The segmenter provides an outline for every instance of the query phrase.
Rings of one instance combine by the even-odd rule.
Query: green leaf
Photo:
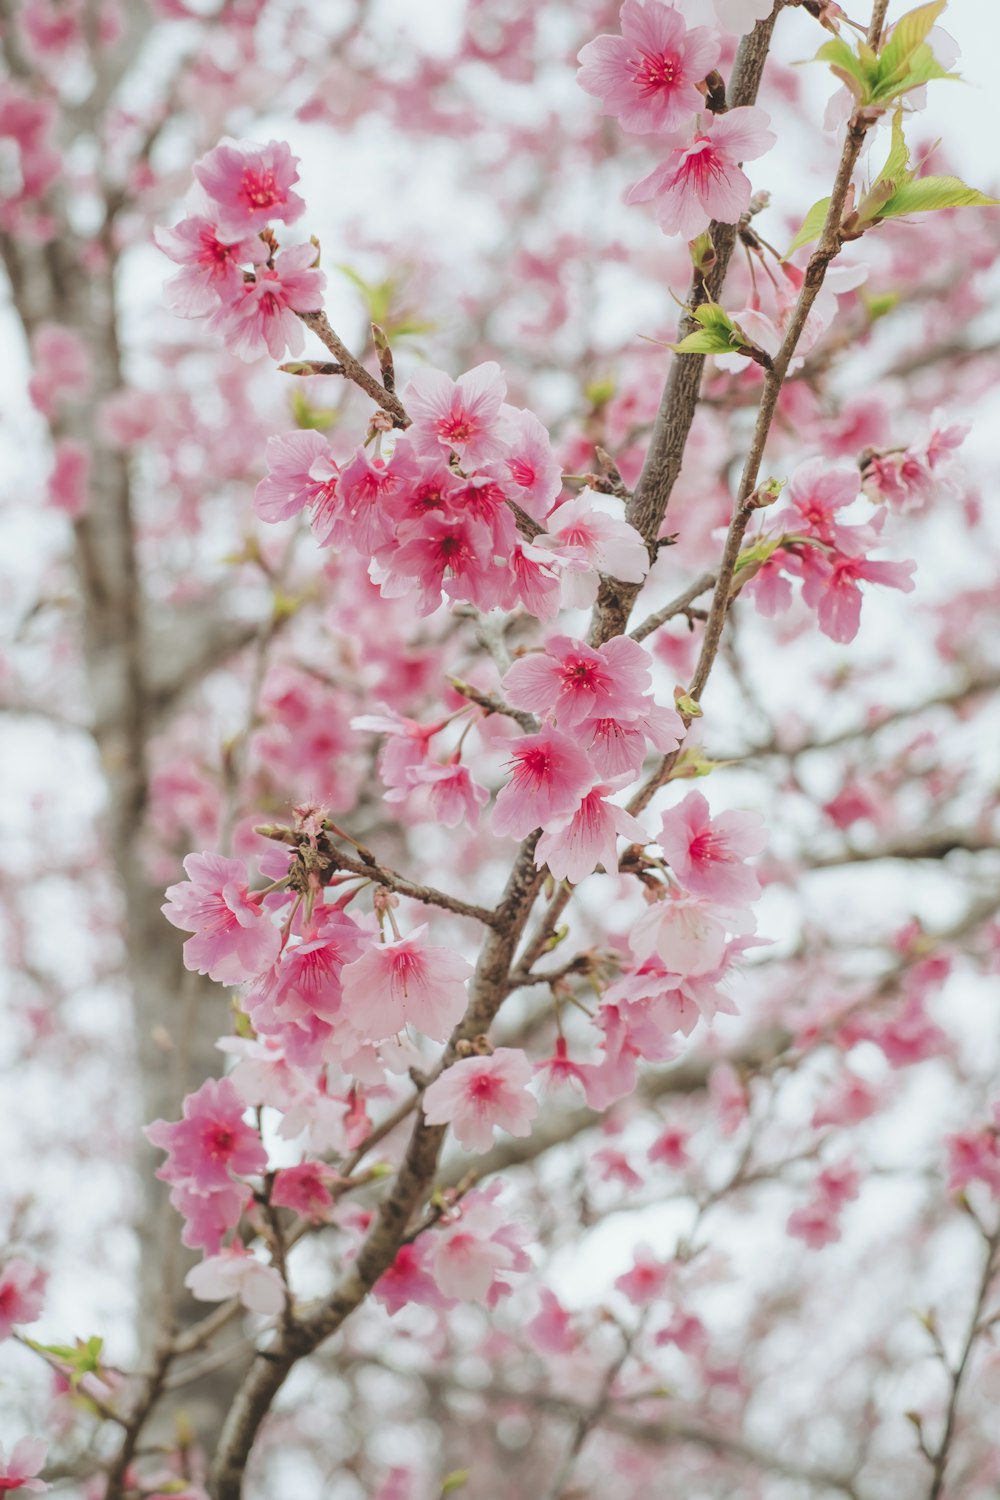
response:
[[[776,539],[762,539],[744,550],[737,559],[734,570],[734,576],[746,568],[753,566],[758,568],[769,559],[782,544],[784,538],[780,537]]]
[[[864,49],[868,56],[857,55],[843,38],[834,38],[820,47],[813,60],[827,62],[837,77],[841,79],[860,103],[869,102],[877,77],[877,60],[868,48]]]
[[[335,423],[339,415],[337,409],[325,409],[311,404],[300,386],[295,386],[292,391],[290,400],[292,415],[298,427],[305,430],[325,431]]]
[[[990,197],[963,183],[960,179],[950,176],[925,176],[901,184],[881,210],[880,217],[885,218],[899,217],[910,213],[921,212],[968,206],[998,206],[1000,200]]]
[[[453,1471],[444,1478],[440,1494],[443,1497],[464,1486],[471,1476],[471,1469],[467,1468]]]
[[[99,1372],[104,1339],[95,1335],[84,1341],[78,1340],[74,1345],[42,1344],[30,1339],[24,1340],[30,1347],[69,1367],[71,1387],[77,1387],[85,1375]]]
[[[709,302],[700,305],[693,310],[692,316],[701,326],[700,330],[689,334],[679,342],[669,346],[677,353],[727,353],[740,352],[745,342],[738,329],[719,304]]]
[[[798,249],[818,239],[825,223],[831,201],[830,196],[819,201],[810,209],[785,255],[786,260]]]
[[[894,292],[888,292],[874,295],[866,293],[862,287],[860,293],[863,304],[870,320],[874,322],[892,312],[901,301],[901,294]]]
[[[878,58],[880,77],[887,78],[898,71],[906,70],[915,52],[926,43],[926,38],[946,7],[947,0],[930,0],[901,17],[894,25],[889,39],[881,51]]]

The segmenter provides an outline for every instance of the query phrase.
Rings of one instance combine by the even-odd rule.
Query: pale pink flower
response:
[[[633,1042],[630,1029],[619,1007],[612,1004],[602,1004],[594,1023],[603,1033],[602,1047],[605,1055],[600,1063],[583,1066],[580,1070],[580,1078],[588,1105],[594,1110],[602,1112],[632,1092],[636,1084],[638,1051]]]
[[[504,1232],[507,1227],[504,1216],[486,1192],[466,1196],[457,1216],[437,1235],[431,1258],[432,1274],[441,1293],[465,1301],[485,1302],[493,1290],[498,1273],[519,1269],[519,1253],[506,1241]]]
[[[498,795],[492,818],[493,831],[499,836],[507,835],[520,839],[556,818],[574,811],[595,779],[588,758],[570,738],[554,729],[549,729],[511,741],[509,765],[514,768],[511,779]]]
[[[427,924],[421,924],[405,937],[375,946],[342,970],[343,1002],[348,1023],[359,1039],[378,1043],[411,1026],[436,1041],[444,1041],[465,1012],[468,999],[465,984],[473,971],[467,960],[452,950],[426,943]]]
[[[530,516],[539,521],[545,518],[562,489],[562,467],[552,451],[548,430],[531,410],[510,407],[505,404],[499,409],[507,427],[506,438],[508,450],[503,459],[489,465],[488,471],[499,483],[505,495],[517,504]]]
[[[564,606],[589,608],[597,598],[599,574],[634,583],[642,582],[649,569],[649,554],[640,534],[626,521],[603,510],[596,493],[584,489],[576,497],[560,505],[546,520],[546,532],[535,539],[535,546],[551,551],[557,559],[567,550],[576,554],[584,565],[565,569],[562,580]]]
[[[823,1200],[816,1200],[790,1214],[786,1226],[787,1232],[813,1249],[819,1249],[841,1238],[841,1230],[838,1213],[831,1204]]]
[[[688,893],[670,889],[664,899],[651,905],[637,920],[630,935],[630,945],[637,958],[646,961],[655,951],[671,973],[686,976],[697,976],[717,970],[725,954],[728,913],[723,913],[711,903]]]
[[[607,989],[604,996],[609,1002],[626,1007],[630,1020],[639,1006],[645,1007],[647,1020],[665,1037],[677,1031],[689,1036],[700,1019],[710,1023],[717,1014],[738,1014],[735,1005],[717,986],[729,965],[730,950],[738,945],[731,943],[726,948],[718,968],[698,976],[682,975],[669,971],[655,954],[645,960],[639,968],[624,975]]]
[[[222,334],[228,349],[247,362],[267,352],[275,359],[280,359],[287,350],[297,356],[305,347],[304,327],[297,314],[320,309],[326,281],[324,273],[315,267],[317,252],[313,244],[303,244],[284,250],[277,255],[273,268],[258,267],[254,279],[239,286],[232,300],[222,303],[212,315],[209,326]]]
[[[539,713],[552,713],[564,730],[586,719],[606,717],[629,721],[642,715],[645,707],[644,693],[650,684],[650,656],[639,643],[618,635],[596,649],[566,636],[555,636],[548,640],[544,652],[532,652],[515,661],[502,680],[506,698],[513,706]]]
[[[256,898],[249,894],[246,868],[243,862],[208,852],[188,855],[183,863],[190,880],[172,885],[166,890],[167,902],[161,909],[174,926],[195,933],[183,946],[184,965],[225,985],[238,985],[267,969],[277,957],[281,936]]]
[[[617,1183],[627,1191],[636,1191],[644,1186],[643,1177],[635,1171],[624,1152],[618,1148],[609,1146],[600,1149],[592,1154],[591,1163],[596,1169],[601,1180]]]
[[[534,545],[522,541],[514,544],[509,561],[509,594],[503,604],[503,608],[512,609],[519,603],[531,614],[541,620],[551,620],[558,612],[562,602],[558,563],[552,554]]]
[[[31,1493],[42,1493],[50,1489],[50,1485],[36,1477],[44,1466],[47,1450],[45,1442],[41,1439],[25,1437],[15,1444],[8,1460],[0,1444],[0,1493],[23,1491]]]
[[[855,1125],[875,1113],[881,1101],[880,1091],[867,1081],[847,1069],[836,1086],[816,1105],[811,1122],[815,1128],[831,1125],[848,1126]]]
[[[555,1041],[555,1050],[552,1056],[535,1065],[535,1072],[545,1075],[546,1082],[549,1087],[558,1088],[568,1085],[578,1085],[582,1091],[584,1085],[586,1065],[574,1063],[568,1056],[568,1044],[563,1036],[558,1036]]]
[[[673,872],[684,887],[694,894],[726,906],[743,906],[758,897],[760,886],[756,873],[743,862],[762,851],[766,842],[766,830],[762,819],[754,813],[735,811],[725,812],[712,819],[707,800],[699,791],[690,791],[679,805],[665,812],[658,841]]]
[[[856,465],[831,466],[823,458],[815,458],[799,464],[792,476],[784,497],[790,501],[797,515],[789,518],[788,530],[806,530],[827,544],[849,551],[854,551],[851,534],[858,528],[843,527],[834,520],[837,511],[853,503],[860,493],[860,476]]]
[[[497,362],[488,361],[467,372],[454,382],[445,372],[430,368],[418,371],[411,379],[401,398],[414,423],[407,436],[417,452],[430,458],[453,450],[465,469],[476,468],[485,463],[501,460],[506,456],[506,424],[501,412],[507,383]]]
[[[82,395],[89,386],[92,370],[90,355],[78,335],[70,329],[56,324],[41,324],[31,336],[32,374],[28,384],[28,393],[34,407],[47,417],[52,417],[65,397]]]
[[[385,704],[376,704],[378,712],[356,716],[350,720],[350,727],[355,730],[371,732],[388,736],[380,755],[379,769],[383,780],[390,787],[406,787],[409,783],[409,771],[427,762],[430,740],[445,727],[445,720],[439,720],[426,725],[404,716]]]
[[[948,1154],[948,1187],[950,1192],[965,1192],[973,1181],[981,1181],[995,1194],[1000,1196],[1000,1132],[998,1122],[945,1137]]]
[[[729,1063],[720,1063],[712,1068],[709,1077],[709,1099],[719,1124],[722,1134],[727,1136],[735,1133],[748,1114],[748,1098],[746,1089],[735,1069]]]
[[[308,506],[321,505],[328,491],[336,489],[336,471],[328,441],[321,433],[313,430],[305,430],[269,437],[265,451],[268,473],[257,485],[254,496],[254,511],[263,522],[274,523],[287,519]],[[327,465],[331,471],[330,477],[317,478],[313,472],[319,462]]]
[[[575,729],[598,774],[610,780],[626,774],[633,778],[641,770],[647,749],[647,742],[662,753],[668,753],[679,745],[685,734],[683,722],[676,710],[657,705],[651,697],[645,697],[642,715],[624,723],[611,716],[584,720]]]
[[[634,1305],[643,1307],[658,1299],[663,1293],[671,1276],[672,1266],[670,1262],[660,1260],[648,1244],[639,1244],[634,1248],[632,1269],[616,1278],[614,1285],[616,1289],[623,1293]]]
[[[538,1113],[538,1101],[527,1089],[533,1070],[523,1051],[515,1048],[498,1048],[489,1056],[467,1058],[456,1061],[431,1084],[424,1094],[423,1109],[425,1118],[430,1125],[450,1125],[460,1145],[469,1152],[486,1152],[492,1145],[495,1126],[514,1136],[528,1136],[531,1131],[531,1122]]]
[[[222,303],[231,302],[239,296],[244,282],[242,267],[247,264],[264,265],[270,252],[257,235],[250,235],[230,243],[221,237],[216,225],[206,218],[196,215],[187,217],[170,229],[156,226],[153,237],[160,250],[182,268],[165,283],[165,301],[178,315],[188,318],[209,315]]]
[[[238,1243],[194,1266],[184,1278],[184,1284],[197,1299],[205,1301],[223,1301],[235,1297],[250,1311],[269,1316],[280,1314],[285,1304],[285,1288],[279,1273],[259,1260]]]
[[[13,1257],[0,1268],[0,1340],[7,1338],[14,1326],[35,1321],[41,1314],[48,1275],[25,1258]]]
[[[667,132],[680,128],[704,103],[697,86],[716,65],[720,51],[719,38],[708,28],[700,27],[689,31],[677,10],[659,0],[624,0],[620,14],[622,36],[601,35],[586,45],[579,54],[578,82],[584,90],[602,100],[602,113],[616,115],[622,128],[638,133]]]
[[[914,590],[913,574],[917,568],[914,561],[878,561],[859,556],[836,554],[831,558],[821,555],[812,557],[803,582],[802,597],[807,604],[816,608],[819,626],[823,633],[836,642],[846,644],[854,640],[860,624],[862,594],[859,585],[862,581],[882,585],[908,593]]]
[[[225,1234],[236,1226],[252,1201],[252,1196],[248,1189],[236,1182],[207,1191],[200,1191],[184,1182],[172,1184],[169,1197],[172,1206],[185,1220],[181,1237],[182,1242],[187,1248],[200,1249],[211,1256],[220,1252]]]
[[[622,837],[640,845],[651,841],[642,824],[624,809],[607,799],[612,788],[605,784],[598,784],[587,793],[575,811],[549,823],[536,847],[535,862],[537,866],[547,865],[554,878],[576,884],[600,865],[609,873],[615,873],[618,867],[617,838]]]
[[[193,170],[196,179],[212,201],[216,222],[221,231],[241,237],[260,230],[276,220],[291,223],[300,217],[305,208],[304,200],[290,189],[299,179],[298,162],[287,143],[273,141],[259,147],[252,143],[224,141],[195,163]]]
[[[230,1189],[234,1174],[242,1176],[264,1173],[267,1167],[267,1153],[256,1130],[244,1121],[245,1104],[230,1079],[209,1079],[183,1100],[181,1121],[154,1120],[145,1130],[146,1137],[155,1146],[167,1153],[167,1160],[155,1174],[161,1179],[173,1183],[182,1183],[199,1192],[210,1192],[217,1188]]]
[[[47,483],[47,500],[52,507],[63,512],[71,520],[76,520],[86,513],[89,503],[89,484],[91,465],[91,456],[87,447],[71,438],[61,438],[54,444],[54,464]]]
[[[258,977],[245,993],[244,1004],[256,1032],[280,1038],[289,1060],[307,1068],[320,1062],[323,1045],[333,1033],[333,1024],[341,1009],[341,973],[345,964],[361,955],[365,934],[347,914],[335,906],[318,906],[298,943],[287,943],[274,966]]]
[[[467,767],[455,758],[446,764],[430,763],[411,768],[406,775],[409,787],[426,786],[430,807],[436,821],[446,827],[466,826],[473,827],[477,824],[480,810],[489,800],[489,791],[474,781]],[[386,794],[385,801],[390,802],[405,801],[408,792],[403,788],[396,788]]]
[[[565,1309],[554,1292],[542,1285],[538,1290],[542,1308],[525,1328],[525,1334],[534,1347],[544,1354],[570,1354],[577,1350],[580,1342],[579,1337],[573,1327],[572,1315]]]
[[[739,162],[760,157],[774,145],[776,137],[768,128],[769,116],[757,106],[741,106],[703,121],[689,146],[675,147],[666,160],[630,190],[625,201],[632,203],[654,200],[658,222],[667,235],[680,234],[690,240],[707,228],[711,220],[735,224],[750,204],[751,182],[740,169]]]

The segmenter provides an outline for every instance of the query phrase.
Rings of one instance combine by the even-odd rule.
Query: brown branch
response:
[[[404,429],[410,425],[410,420],[398,396],[389,390],[366,369],[345,346],[331,326],[324,311],[298,313],[302,322],[317,335],[341,367],[343,375],[367,394],[377,406],[390,416],[394,427]]]
[[[629,633],[630,637],[637,641],[641,641],[654,632],[663,624],[678,615],[689,614],[690,608],[694,601],[716,586],[718,576],[713,573],[704,573],[664,607],[650,615]]]

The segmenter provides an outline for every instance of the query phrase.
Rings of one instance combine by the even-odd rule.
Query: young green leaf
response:
[[[796,250],[818,239],[824,226],[829,209],[831,199],[827,197],[814,204],[810,209],[785,255],[785,259],[789,258]]]
[[[909,213],[921,212],[968,206],[997,206],[1000,200],[988,196],[951,176],[927,176],[902,183],[880,210],[879,217],[886,218],[899,217]]]

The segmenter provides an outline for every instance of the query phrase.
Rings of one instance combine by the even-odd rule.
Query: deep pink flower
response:
[[[7,1338],[14,1326],[35,1321],[41,1314],[48,1275],[25,1258],[13,1257],[0,1268],[0,1340]]]
[[[973,1181],[980,1181],[986,1184],[994,1194],[1000,1196],[1000,1131],[995,1123],[946,1137],[948,1156],[948,1187],[951,1192],[965,1191]]]
[[[536,847],[535,862],[537,866],[547,865],[556,880],[566,879],[576,884],[600,865],[609,873],[616,873],[618,864],[617,839],[623,837],[635,843],[644,844],[651,840],[640,823],[623,808],[606,799],[612,789],[607,784],[598,784],[587,793],[575,811],[549,823]]]
[[[249,889],[246,868],[242,862],[211,853],[191,854],[183,862],[189,880],[170,886],[165,893],[168,899],[162,910],[172,925],[196,934],[185,942],[183,949],[185,966],[226,985],[237,985],[265,971],[276,959],[280,945],[280,934]]]
[[[913,577],[917,564],[912,561],[876,561],[864,557],[836,554],[831,558],[821,555],[810,558],[810,566],[804,577],[802,594],[805,602],[816,609],[820,629],[831,639],[844,645],[854,640],[859,627],[862,597],[859,585],[862,581],[878,584],[908,593],[915,588]]]
[[[753,901],[760,892],[757,874],[743,862],[761,851],[767,842],[763,820],[756,814],[737,811],[725,812],[712,819],[707,799],[699,792],[691,790],[679,805],[665,812],[658,841],[672,870],[682,885],[694,894],[725,906],[743,906]]]
[[[579,54],[580,67],[577,77],[581,88],[602,100],[602,113],[616,115],[623,129],[641,133],[677,130],[704,104],[697,86],[716,65],[720,51],[719,39],[709,27],[698,27],[689,31],[677,9],[658,0],[624,0],[620,13],[622,36],[601,35],[586,45]]]
[[[513,767],[511,779],[498,795],[492,818],[493,831],[499,836],[508,835],[521,840],[538,827],[544,827],[553,819],[574,811],[595,779],[588,758],[570,738],[554,729],[548,728],[537,734],[529,735],[512,741],[509,765]]]
[[[398,501],[417,483],[420,471],[409,445],[398,442],[390,460],[371,458],[363,446],[359,448],[341,471],[336,505],[327,512],[323,524],[314,526],[320,545],[348,546],[365,556],[373,553],[393,536]]]
[[[407,435],[416,452],[431,457],[454,450],[465,470],[505,458],[506,442],[505,420],[500,414],[507,386],[499,365],[491,360],[477,366],[454,381],[443,371],[427,368],[419,371],[412,377],[401,398],[414,423]]]
[[[228,303],[239,297],[244,281],[242,266],[247,264],[264,265],[270,252],[257,235],[249,235],[231,243],[222,238],[215,224],[203,216],[186,217],[171,229],[160,227],[154,228],[154,239],[159,248],[182,269],[165,283],[166,303],[180,316],[190,318],[209,315],[222,303]]]
[[[632,203],[655,200],[657,222],[668,235],[680,234],[690,240],[707,228],[711,220],[735,224],[750,204],[751,182],[740,169],[739,162],[762,156],[776,142],[766,112],[755,106],[740,106],[702,122],[690,145],[673,149],[666,161],[630,190],[625,201]]]
[[[181,1121],[158,1120],[146,1127],[145,1134],[153,1145],[167,1152],[168,1159],[156,1174],[160,1179],[173,1183],[182,1183],[199,1192],[209,1192],[217,1188],[230,1188],[234,1173],[241,1176],[260,1174],[267,1169],[267,1154],[255,1129],[244,1121],[245,1104],[230,1079],[209,1080],[183,1100]]]
[[[422,924],[405,937],[375,946],[342,970],[343,1002],[348,1023],[360,1040],[379,1043],[411,1026],[436,1041],[444,1041],[464,1013],[468,1000],[465,983],[473,971],[466,959],[449,949],[425,943],[427,924]]]
[[[426,1236],[415,1243],[401,1245],[390,1268],[377,1280],[371,1294],[384,1305],[390,1318],[411,1303],[443,1308],[453,1306],[453,1300],[441,1292],[428,1266],[433,1247]]]
[[[660,1261],[648,1244],[638,1244],[633,1253],[633,1264],[630,1270],[617,1278],[614,1284],[635,1306],[646,1306],[660,1297],[669,1281],[672,1269],[672,1262]]]
[[[295,1166],[279,1170],[275,1174],[270,1201],[273,1206],[289,1208],[318,1224],[328,1219],[334,1201],[329,1186],[337,1181],[337,1173],[325,1163],[317,1161],[305,1161]]]
[[[552,450],[548,431],[533,412],[504,405],[500,409],[507,426],[506,436],[508,451],[503,459],[490,465],[488,472],[500,483],[505,495],[536,520],[543,521],[562,490],[562,468]]]
[[[321,433],[313,430],[305,430],[269,437],[265,450],[268,473],[257,485],[254,497],[254,510],[261,520],[270,523],[282,521],[298,513],[305,507],[317,507],[325,512],[329,495],[336,490],[337,472],[328,441]],[[317,472],[318,464],[325,467]]]
[[[420,589],[418,613],[426,616],[441,606],[443,589],[452,598],[468,600],[487,610],[497,605],[504,574],[494,566],[492,541],[488,529],[470,517],[454,517],[431,512],[424,522],[419,536],[412,537],[393,550],[380,553],[378,561],[382,574],[380,581],[383,594],[390,597]]]
[[[681,1171],[691,1164],[687,1149],[689,1132],[675,1125],[668,1125],[658,1135],[646,1153],[651,1164],[659,1162],[676,1171]]]
[[[528,1136],[531,1131],[531,1122],[539,1112],[537,1100],[527,1089],[533,1070],[523,1051],[513,1048],[498,1048],[489,1056],[467,1058],[456,1061],[431,1084],[424,1094],[423,1109],[427,1123],[434,1125],[450,1125],[459,1143],[469,1152],[485,1152],[492,1147],[494,1126],[516,1136]]]
[[[33,1493],[43,1493],[51,1487],[36,1477],[45,1463],[47,1448],[44,1440],[25,1437],[13,1446],[9,1460],[5,1458],[4,1449],[0,1445],[0,1494],[22,1491]]]
[[[342,1008],[341,976],[344,965],[361,955],[365,934],[347,914],[335,906],[317,906],[298,943],[287,943],[273,967],[264,973],[245,991],[244,1004],[256,1031],[280,1039],[290,1060],[304,1067],[319,1063],[323,1045],[333,1032],[333,1022]]]
[[[241,283],[232,300],[221,304],[212,315],[209,327],[221,333],[228,348],[242,359],[250,361],[267,352],[275,359],[280,359],[287,350],[298,356],[305,346],[305,333],[297,313],[319,310],[326,282],[325,274],[314,266],[318,253],[312,244],[304,244],[279,252],[272,268],[258,267],[253,281]]]
[[[533,652],[516,661],[503,678],[505,697],[513,706],[540,713],[552,713],[563,730],[588,719],[605,717],[628,721],[640,717],[646,705],[643,695],[650,685],[650,656],[639,643],[618,635],[596,649],[566,636],[554,636],[548,641],[544,652]]]
[[[274,221],[295,222],[306,208],[303,199],[290,189],[299,179],[298,162],[287,143],[272,141],[262,147],[252,143],[223,141],[194,164],[194,176],[212,201],[217,225],[225,233],[242,237],[262,229]]]

